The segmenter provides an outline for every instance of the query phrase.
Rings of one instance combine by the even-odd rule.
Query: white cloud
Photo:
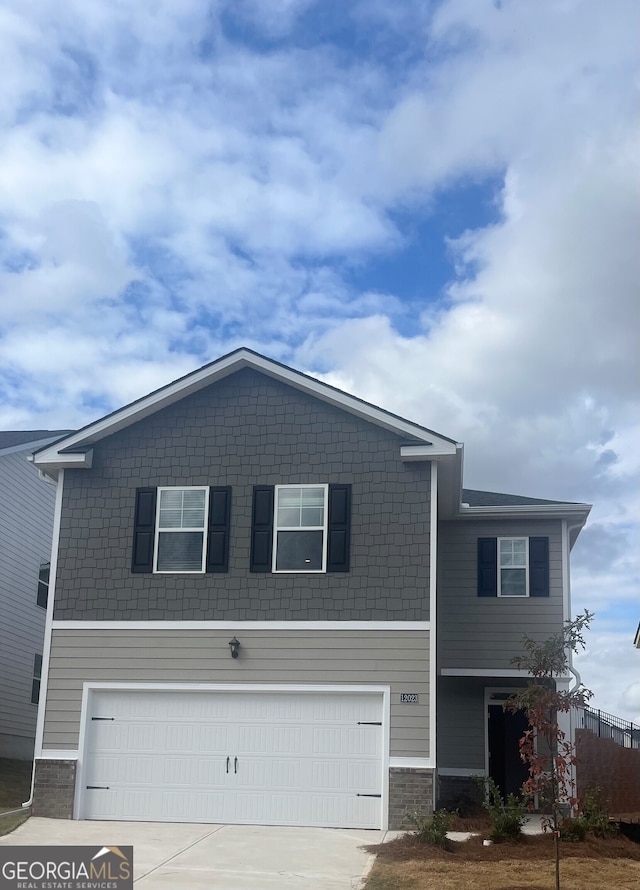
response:
[[[634,3],[491,3],[487,0],[449,0],[440,4],[363,2],[343,11],[335,32],[358,34],[351,46],[309,33],[292,42],[308,13],[327,14],[308,0],[257,2],[74,0],[64,4],[7,2],[0,11],[3,143],[0,147],[0,365],[0,425],[79,425],[241,344],[325,374],[329,381],[466,443],[466,485],[594,503],[593,524],[575,550],[574,601],[607,615],[608,599],[631,604],[638,567],[630,557],[638,514],[638,258],[639,210],[636,16]],[[488,174],[503,182],[493,225],[470,229],[449,244],[457,269],[439,305],[427,304],[411,331],[412,307],[374,281],[354,289],[349,272],[398,249],[447,196],[449,186],[481,181]],[[617,691],[601,693],[624,708],[628,670],[621,661]],[[593,646],[593,671],[601,665]]]

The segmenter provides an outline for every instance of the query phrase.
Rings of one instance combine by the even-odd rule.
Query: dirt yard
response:
[[[448,851],[420,844],[410,835],[387,844],[369,848],[377,854],[377,859],[364,890],[553,890],[555,885],[553,839],[548,836],[529,837],[517,843],[483,846],[481,836],[462,843],[450,842]],[[561,847],[561,890],[586,890],[590,888],[613,890],[636,890],[640,885],[640,848],[623,837],[605,841],[593,839],[580,843],[564,843]]]

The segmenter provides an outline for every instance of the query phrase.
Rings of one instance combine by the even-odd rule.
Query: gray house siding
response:
[[[453,769],[472,770],[482,774],[485,769],[485,731],[486,721],[485,688],[514,688],[524,685],[526,681],[519,679],[489,678],[455,678],[445,677],[438,680],[437,756],[439,769]]]
[[[525,633],[542,641],[560,628],[563,620],[563,590],[561,520],[531,520],[493,521],[467,520],[439,523],[438,535],[438,668],[471,669],[512,669],[511,659],[522,653],[522,637]],[[477,592],[477,541],[479,537],[549,536],[549,562],[550,592],[548,597],[478,597]]]
[[[40,565],[50,559],[55,489],[41,480],[37,471],[26,459],[33,447],[20,450],[11,449],[0,454],[0,756],[28,759],[32,758],[37,714],[37,706],[31,702],[34,656],[42,654],[46,611],[36,603]]]
[[[92,470],[66,470],[57,577],[55,619],[116,620],[427,620],[429,616],[429,500],[430,468],[428,462],[401,463],[400,437],[252,370],[245,369],[96,444]],[[351,563],[347,573],[273,575],[249,572],[253,485],[326,482],[352,484]],[[207,575],[131,574],[131,552],[136,487],[182,485],[232,485],[230,562],[228,573]]]
[[[78,746],[83,682],[228,683],[260,684],[265,683],[298,684],[353,684],[391,685],[390,756],[428,758],[430,754],[429,727],[429,635],[428,631],[302,630],[253,630],[238,628],[237,635],[241,642],[241,657],[233,661],[229,656],[230,631],[212,630],[79,630],[57,629],[53,630],[43,750],[76,750]],[[400,693],[408,690],[419,694],[419,704],[400,704]]]

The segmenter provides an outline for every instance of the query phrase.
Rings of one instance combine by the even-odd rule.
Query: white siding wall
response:
[[[37,471],[26,459],[33,450],[33,445],[26,449],[0,455],[0,755],[28,759],[32,756],[37,712],[37,706],[31,703],[34,654],[42,654],[46,611],[36,604],[39,568],[41,563],[49,561],[55,496],[55,488],[40,479]]]

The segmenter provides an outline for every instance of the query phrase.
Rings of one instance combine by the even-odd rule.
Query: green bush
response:
[[[560,820],[559,825],[560,836],[561,840],[571,842],[583,842],[586,838],[588,831],[587,822],[581,814],[574,818],[567,817]]]
[[[527,802],[523,797],[513,794],[509,794],[505,802],[502,797],[500,791],[494,780],[490,778],[482,778],[485,789],[484,807],[487,811],[491,820],[490,839],[497,843],[509,840],[518,840],[522,835],[522,828],[524,824],[527,807]]]
[[[585,794],[581,805],[579,818],[583,820],[586,826],[587,831],[597,837],[602,838],[607,838],[616,835],[618,830],[616,825],[610,821],[609,815],[602,791],[598,786],[588,788]]]
[[[455,818],[456,814],[443,809],[425,816],[420,810],[416,810],[406,813],[406,817],[414,826],[417,839],[422,843],[429,845],[442,847],[446,846],[447,840],[447,832],[451,827]]]

